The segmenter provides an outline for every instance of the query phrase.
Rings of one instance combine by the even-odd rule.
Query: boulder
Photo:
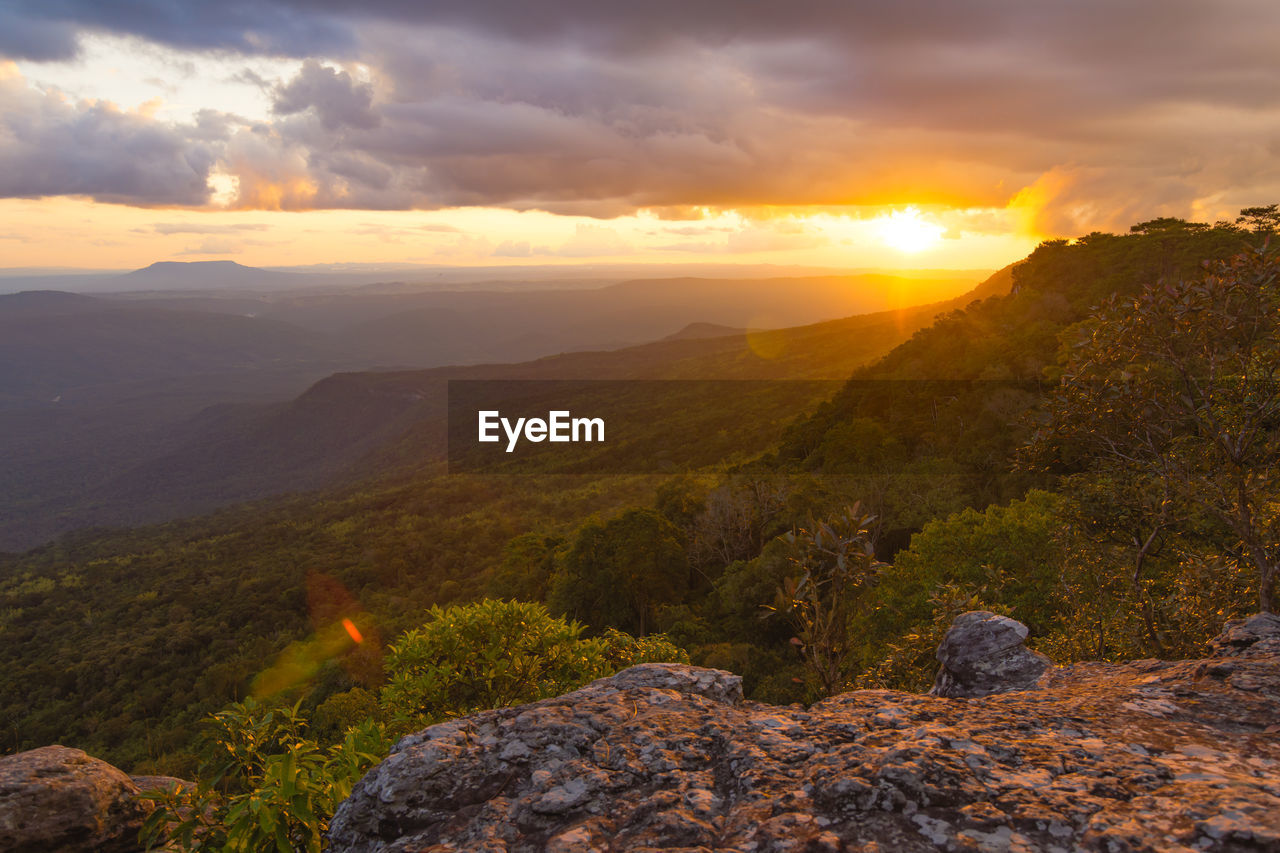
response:
[[[7,853],[123,853],[141,850],[137,833],[152,807],[148,801],[137,799],[139,789],[126,773],[77,749],[53,745],[0,758],[0,851]]]
[[[357,784],[330,823],[332,849],[360,853],[487,851],[517,853],[800,851],[1029,851],[1280,851],[1280,738],[1270,729],[1280,717],[1280,655],[1235,658],[1228,674],[1206,678],[1202,661],[1082,664],[1045,670],[1038,688],[963,700],[876,690],[846,693],[809,707],[776,707],[741,700],[739,678],[726,672],[679,665],[641,665],[554,699],[457,718],[408,736]]]
[[[930,695],[955,698],[984,696],[1035,687],[1039,679],[1053,665],[1045,656],[1027,649],[1023,644],[1028,634],[1026,626],[1015,620],[986,611],[969,611],[957,617],[938,648],[936,656],[941,665]]]
[[[1256,614],[1246,619],[1231,620],[1226,623],[1222,632],[1210,642],[1214,657],[1232,657],[1262,654],[1280,654],[1280,615],[1265,612]]]

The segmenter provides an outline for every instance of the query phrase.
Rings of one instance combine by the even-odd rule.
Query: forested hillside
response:
[[[449,378],[721,378],[838,378],[881,354],[962,300],[955,301],[780,330],[662,342],[609,352],[565,354],[524,364],[341,375],[322,381],[291,404],[211,411],[185,445],[89,493],[104,521],[124,519],[153,502],[183,505],[194,497],[252,495],[263,489],[314,486],[348,468],[347,485],[322,493],[231,509],[204,518],[120,532],[79,532],[24,556],[5,557],[0,622],[6,639],[4,717],[14,720],[5,749],[54,740],[82,743],[123,763],[188,761],[199,718],[245,692],[249,680],[278,651],[310,630],[307,577],[332,577],[376,624],[369,636],[391,636],[416,622],[427,605],[480,596],[509,539],[538,530],[571,530],[581,519],[651,501],[662,477],[470,478],[444,475],[445,387]],[[738,455],[763,452],[793,415],[776,410],[770,423],[748,401],[733,401],[739,413],[706,412],[707,417],[764,426],[754,445],[739,437]],[[339,668],[313,699],[353,683]],[[1006,288],[999,275],[964,302]]]
[[[344,489],[231,509],[198,519],[133,530],[79,534],[22,556],[7,556],[0,571],[0,699],[6,751],[52,742],[79,746],[131,768],[190,773],[196,724],[203,715],[247,695],[256,675],[284,659],[298,664],[278,695],[327,712],[382,687],[381,646],[428,618],[426,607],[490,597],[536,602],[587,624],[589,632],[663,633],[697,662],[743,673],[749,694],[768,701],[807,701],[847,685],[921,688],[932,676],[937,638],[956,612],[983,606],[1031,625],[1034,643],[1058,660],[1186,654],[1218,629],[1223,617],[1257,608],[1270,528],[1257,528],[1263,550],[1252,553],[1224,507],[1197,504],[1195,490],[1220,470],[1191,413],[1168,409],[1168,429],[1157,454],[1120,465],[1081,444],[1092,409],[1063,390],[1101,364],[1103,333],[1179,300],[1227,305],[1228,329],[1259,328],[1238,305],[1276,304],[1275,259],[1246,252],[1266,230],[1158,220],[1126,233],[1047,243],[991,284],[992,297],[957,306],[925,329],[928,313],[857,319],[779,334],[771,345],[747,336],[672,341],[602,357],[572,356],[467,376],[663,377],[756,376],[747,365],[810,378],[836,367],[853,378],[833,398],[797,417],[779,418],[771,438],[758,429],[733,461],[663,476],[445,475],[439,464],[412,460],[429,418],[356,462],[371,478]],[[1236,461],[1253,473],[1254,507],[1275,506],[1265,448]],[[401,392],[444,377],[388,373],[332,381]],[[340,614],[358,628],[363,642],[328,648],[318,640]],[[905,329],[911,338],[865,367],[869,348]],[[1133,363],[1159,373],[1157,355],[1134,349]],[[1114,406],[1138,405],[1122,383],[1112,386]],[[1183,315],[1163,337],[1174,340],[1194,325]],[[1250,343],[1256,355],[1276,350],[1275,337]],[[1264,405],[1259,422],[1269,436],[1275,413]],[[1206,270],[1201,262],[1233,258],[1229,265]]]
[[[390,457],[416,467],[437,457],[439,428],[445,383],[451,378],[844,378],[852,369],[883,354],[942,311],[966,303],[972,296],[791,328],[741,332],[720,338],[674,340],[604,352],[572,352],[517,364],[495,362],[661,337],[693,319],[768,320],[837,316],[866,307],[920,303],[964,288],[966,279],[863,276],[792,279],[635,281],[595,290],[347,292],[295,295],[216,295],[128,294],[111,299],[53,292],[0,295],[0,453],[14,461],[0,473],[0,550],[23,550],[84,526],[145,524],[295,490],[335,487],[377,472],[382,453],[368,465],[362,458],[416,427],[411,452]],[[357,373],[375,366],[421,367],[449,361],[477,366]]]

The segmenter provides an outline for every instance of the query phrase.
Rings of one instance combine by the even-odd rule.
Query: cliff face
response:
[[[950,698],[879,691],[847,692],[803,711],[742,701],[739,677],[720,671],[673,665],[641,665],[558,698],[451,721],[409,736],[359,784],[331,822],[333,848],[346,851],[778,851],[1089,850],[1122,851],[1280,850],[1280,618],[1261,616],[1231,626],[1216,643],[1215,657],[1201,661],[1082,664],[1027,675],[1028,666],[1015,666],[1020,683],[1002,687],[989,679],[1000,666],[960,665],[945,681]],[[1020,649],[977,639],[975,648],[1006,658]],[[964,677],[979,672],[983,698],[965,698]],[[1008,625],[987,613],[978,621],[1007,637]],[[948,667],[963,656],[952,641],[943,660]]]

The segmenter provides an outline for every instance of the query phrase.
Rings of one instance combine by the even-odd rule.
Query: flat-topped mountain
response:
[[[243,265],[233,261],[206,261],[182,262],[164,261],[116,277],[121,290],[202,290],[225,289],[272,289],[296,286],[306,281],[305,277],[293,273],[265,270]]]

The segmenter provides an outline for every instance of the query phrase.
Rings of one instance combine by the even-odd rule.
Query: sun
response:
[[[879,239],[886,245],[904,253],[913,254],[932,248],[940,241],[945,228],[921,218],[919,210],[913,206],[909,206],[902,210],[878,217],[873,222],[877,227]]]

